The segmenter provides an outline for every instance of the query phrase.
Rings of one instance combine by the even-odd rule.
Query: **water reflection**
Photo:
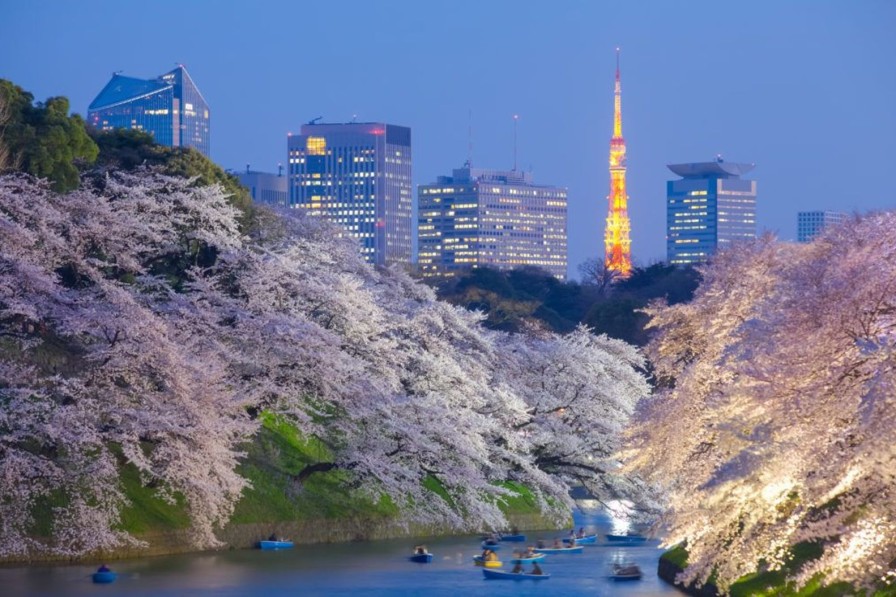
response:
[[[639,546],[586,546],[583,554],[549,555],[542,567],[552,578],[540,581],[516,581],[484,580],[481,568],[473,567],[472,556],[480,554],[479,536],[426,538],[427,549],[435,555],[432,564],[415,564],[407,561],[416,540],[396,540],[311,546],[299,545],[291,550],[267,552],[246,550],[140,559],[109,563],[120,575],[113,585],[93,585],[89,579],[94,566],[48,566],[0,569],[0,586],[3,594],[29,596],[33,595],[112,596],[207,596],[356,595],[456,595],[460,593],[489,596],[574,594],[647,596],[680,594],[656,577],[657,558],[661,552],[655,541]],[[642,581],[620,582],[607,579],[613,561],[633,561],[645,572]],[[603,515],[578,513],[574,524],[602,536],[613,528],[611,519]],[[531,544],[540,537],[550,542],[565,534],[559,531],[527,532]],[[509,559],[513,549],[526,545],[506,543],[497,551],[501,560]]]

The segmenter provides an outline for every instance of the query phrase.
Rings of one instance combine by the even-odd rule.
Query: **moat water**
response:
[[[0,596],[144,596],[149,597],[214,596],[241,597],[245,596],[386,595],[593,595],[645,596],[682,594],[656,576],[658,558],[662,551],[655,540],[637,546],[586,545],[583,554],[549,555],[541,567],[551,578],[542,580],[485,580],[482,569],[474,566],[471,558],[481,552],[479,536],[438,537],[424,542],[435,557],[431,564],[416,564],[407,560],[415,540],[395,540],[317,545],[300,545],[285,551],[238,550],[115,561],[108,564],[119,574],[114,584],[94,585],[90,579],[95,565],[65,565],[0,568]],[[640,581],[615,581],[607,577],[613,562],[636,562],[645,573]],[[600,536],[613,530],[606,516],[576,513],[575,523]],[[530,544],[539,538],[552,541],[561,531],[526,532]],[[498,553],[502,561],[507,559],[514,548],[525,544],[503,543]]]

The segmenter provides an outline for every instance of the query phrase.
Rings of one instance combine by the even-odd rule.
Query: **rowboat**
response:
[[[294,545],[292,541],[284,540],[263,540],[259,542],[259,548],[263,550],[271,550],[288,549],[293,547]]]
[[[539,575],[526,573],[516,573],[484,568],[483,573],[486,579],[519,580],[541,580],[550,578],[550,574],[543,574]]]
[[[416,553],[409,557],[410,561],[420,563],[430,563],[433,558],[433,554],[429,553]]]
[[[565,553],[570,554],[574,554],[583,553],[584,547],[582,546],[572,546],[574,547],[551,548],[536,548],[536,553],[545,554],[561,554]]]
[[[542,561],[546,558],[546,554],[542,553],[538,553],[535,555],[530,557],[516,558],[512,559],[510,563],[516,564],[518,563],[523,564]]]
[[[501,561],[497,560],[488,560],[484,559],[481,555],[478,555],[473,557],[474,564],[478,566],[482,566],[488,568],[497,568],[503,565]]]
[[[592,544],[596,543],[597,535],[593,534],[594,535],[588,535],[581,537],[575,537],[575,544]],[[572,537],[568,537],[563,539],[564,543],[570,543],[573,539]]]
[[[101,584],[106,584],[111,583],[115,581],[117,577],[117,573],[110,571],[97,571],[92,574],[92,579],[94,583]]]
[[[641,543],[646,542],[647,538],[645,536],[636,534],[606,534],[605,536],[608,542],[619,543]]]
[[[633,563],[628,563],[624,564],[613,564],[613,573],[609,576],[614,580],[620,581],[631,580],[640,580],[642,576],[642,572],[638,565]]]
[[[526,542],[526,535],[522,534],[513,534],[511,535],[502,535],[501,538],[502,541],[515,542]]]
[[[488,549],[495,550],[500,549],[500,543],[497,542],[483,541],[481,545],[482,549]]]

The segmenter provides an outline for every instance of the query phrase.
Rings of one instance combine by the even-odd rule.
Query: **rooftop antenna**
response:
[[[322,120],[322,116],[319,116],[312,119],[308,122],[309,125],[313,125],[318,121]]]
[[[519,118],[519,114],[513,114],[514,128],[514,133],[513,156],[513,171],[517,171],[517,125]]]
[[[472,111],[471,107],[468,111],[468,153],[466,163],[467,168],[472,168],[473,139],[472,120]]]
[[[278,163],[278,177],[282,176],[283,167],[282,163]]]
[[[248,162],[246,165],[246,173],[249,174],[250,172],[250,165]]]
[[[353,114],[352,117],[352,123],[356,123],[357,119],[357,114]]]

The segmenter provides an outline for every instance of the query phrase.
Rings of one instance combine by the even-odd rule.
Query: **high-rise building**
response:
[[[630,222],[627,210],[626,175],[626,147],[622,132],[621,93],[621,85],[619,63],[619,50],[617,47],[617,61],[615,78],[613,135],[610,142],[609,164],[610,178],[609,210],[605,228],[605,263],[608,270],[617,272],[623,277],[628,277],[631,272],[631,253]]]
[[[848,217],[846,213],[827,211],[808,211],[804,212],[798,212],[797,221],[797,240],[801,243],[807,243],[823,232],[825,228],[844,222]]]
[[[418,192],[418,267],[423,276],[453,275],[459,270],[485,266],[501,269],[511,269],[524,266],[538,266],[560,279],[565,279],[567,267],[567,192],[565,188],[535,185],[530,174],[515,170],[507,171],[476,169],[466,166],[453,171],[453,176],[439,176],[436,183],[419,186]]]
[[[667,165],[669,169],[683,179],[667,181],[667,258],[670,264],[691,264],[705,262],[718,250],[735,242],[756,238],[756,181],[739,178],[753,169],[756,165],[726,162],[719,158],[711,162]]]
[[[285,207],[289,204],[288,182],[286,176],[282,172],[272,173],[257,171],[252,171],[248,168],[243,172],[235,173],[239,179],[241,184],[249,190],[251,198],[254,202]]]
[[[291,206],[305,208],[310,214],[324,217],[344,228],[348,235],[358,240],[361,253],[368,262],[379,265],[410,264],[412,260],[412,233],[413,201],[411,177],[411,130],[407,127],[381,123],[311,124],[302,125],[300,134],[288,138],[289,198]]]
[[[89,106],[87,120],[94,127],[101,130],[110,130],[114,128],[138,129],[150,133],[159,144],[176,147],[192,147],[208,156],[210,151],[210,114],[208,105],[182,64],[173,70],[154,79],[142,79],[129,77],[116,73]]]

